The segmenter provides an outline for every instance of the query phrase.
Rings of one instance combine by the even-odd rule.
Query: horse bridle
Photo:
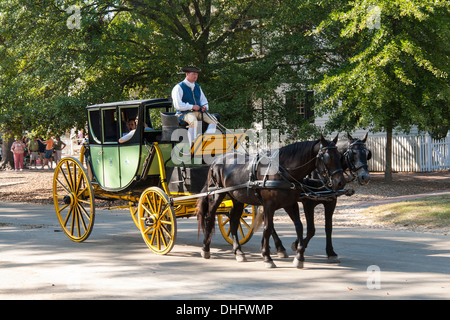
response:
[[[363,150],[366,154],[368,153],[368,149],[366,147],[364,142],[357,140],[357,141],[350,143],[347,150],[343,155],[348,167],[350,172],[349,176],[351,177],[351,181],[352,181],[356,178],[355,173],[356,175],[357,171],[363,168],[368,171],[367,157],[365,162],[361,163],[361,165],[357,167],[355,165],[351,156],[351,154],[356,153],[353,149],[354,146],[361,146],[363,147],[357,150]]]
[[[337,169],[330,173],[330,171],[327,165],[328,164],[331,158],[327,151],[330,149],[336,149],[338,148],[334,145],[330,146],[325,147],[321,146],[319,151],[316,157],[317,157],[317,161],[321,161],[323,165],[323,169],[322,166],[316,165],[317,170],[319,174],[319,176],[322,182],[329,187],[331,187],[332,183],[331,178],[336,174],[344,171],[343,170],[342,168]]]

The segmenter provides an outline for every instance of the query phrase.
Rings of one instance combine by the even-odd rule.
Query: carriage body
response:
[[[74,241],[85,241],[92,230],[95,211],[94,199],[126,200],[128,204],[120,207],[128,207],[136,225],[140,230],[146,243],[154,252],[164,254],[170,251],[175,240],[176,228],[175,218],[195,215],[196,198],[195,194],[199,193],[206,180],[209,167],[202,159],[205,152],[212,156],[237,149],[245,137],[244,133],[200,135],[191,146],[182,139],[173,142],[171,138],[174,127],[168,127],[163,122],[174,117],[171,99],[159,99],[137,100],[91,105],[87,107],[88,131],[88,138],[83,144],[80,159],[66,158],[57,165],[54,178],[54,203],[58,218],[67,236]],[[229,200],[224,200],[219,210],[224,216],[219,215],[219,227],[226,240],[231,243],[228,235],[226,214],[230,211],[233,203]],[[254,212],[244,215],[245,235],[242,241],[248,241],[252,234],[251,228]],[[126,122],[135,120],[136,128],[130,139],[124,142],[118,142],[129,130]],[[176,200],[191,195],[192,199]]]
[[[145,162],[149,155],[149,147],[155,142],[160,141],[162,133],[161,123],[158,119],[159,112],[168,112],[172,106],[170,99],[152,99],[95,105],[87,107],[88,119],[88,141],[85,154],[91,180],[103,190],[113,192],[121,192],[138,188],[144,177],[143,172]],[[127,133],[127,122],[134,120],[138,118],[136,129],[132,137],[124,143],[120,143],[119,139]],[[160,148],[164,157],[169,158],[171,149],[171,144],[160,144]],[[156,161],[147,173],[151,176],[159,173]]]

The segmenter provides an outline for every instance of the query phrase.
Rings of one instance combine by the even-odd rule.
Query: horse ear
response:
[[[338,140],[339,134],[338,132],[336,136],[333,140],[334,144],[338,144],[337,143]]]
[[[353,139],[349,132],[347,132],[347,138],[351,144],[352,141],[353,143]]]
[[[368,133],[367,131],[365,135],[361,140],[361,142],[365,143],[367,139],[368,135]]]
[[[329,146],[328,145],[328,144],[327,140],[323,137],[322,132],[321,135],[320,140],[323,147]]]

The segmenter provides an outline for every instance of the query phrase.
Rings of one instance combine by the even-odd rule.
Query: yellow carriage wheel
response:
[[[251,205],[251,208],[249,207],[244,208],[240,221],[238,228],[239,243],[242,245],[248,242],[251,238],[253,234],[254,230],[254,224],[256,212],[257,207]],[[230,223],[229,213],[218,213],[218,223],[221,234],[228,243],[233,244],[231,236]]]
[[[134,202],[129,202],[129,207],[132,218],[134,222],[138,229],[140,229],[138,217],[138,208],[137,204],[133,203]]]
[[[138,206],[138,220],[141,233],[145,242],[150,249],[157,254],[163,255],[169,253],[175,244],[177,228],[176,218],[175,213],[167,195],[166,195],[164,191],[156,187],[150,187],[143,192],[140,198]]]
[[[72,240],[76,242],[82,242],[88,238],[93,228],[95,215],[94,198],[94,193],[90,182],[82,165],[78,159],[70,157],[66,157],[59,162],[55,169],[53,179],[53,197],[56,214],[60,224],[65,234]]]

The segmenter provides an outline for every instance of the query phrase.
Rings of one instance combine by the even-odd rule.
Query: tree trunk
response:
[[[14,139],[13,137],[7,138],[4,136],[2,148],[2,160],[0,163],[0,169],[14,169],[14,160],[13,153],[11,152],[11,148],[13,141],[14,143]]]
[[[386,156],[385,171],[385,175],[384,179],[385,183],[391,183],[392,181],[392,138],[393,130],[392,126],[390,126],[386,128],[386,135],[387,133],[386,140],[386,145],[385,152]]]

